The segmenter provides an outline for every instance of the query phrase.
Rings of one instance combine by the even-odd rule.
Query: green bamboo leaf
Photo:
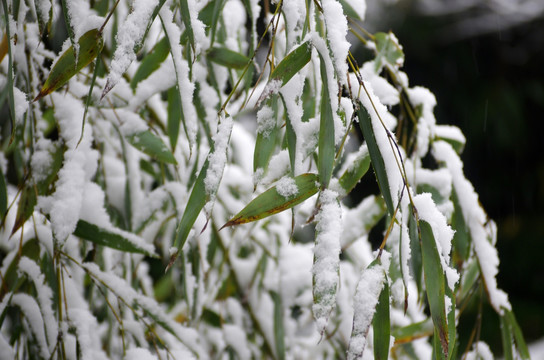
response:
[[[224,6],[226,2],[226,0],[217,0],[213,1],[213,9],[210,26],[211,36],[211,44],[213,44],[214,43],[216,34],[218,21],[221,14]],[[252,35],[253,37],[253,33],[252,31]]]
[[[504,313],[503,317],[505,317],[507,321],[508,326],[513,334],[514,339],[516,347],[522,360],[530,359],[530,354],[526,343],[525,342],[523,334],[514,314],[511,310],[504,309]]]
[[[141,63],[133,77],[130,83],[131,88],[135,90],[139,82],[145,79],[160,67],[160,65],[167,57],[169,53],[169,43],[167,37],[163,37],[160,41],[156,43],[152,50],[144,57]]]
[[[138,149],[152,157],[153,157],[160,161],[173,164],[177,163],[172,153],[166,146],[162,140],[157,136],[152,133],[148,130],[138,132],[127,137],[128,142]]]
[[[512,330],[506,315],[506,313],[502,316],[500,316],[500,323],[501,335],[503,351],[503,356],[505,360],[514,360],[514,356],[513,351],[514,347]]]
[[[36,101],[58,89],[82,69],[91,63],[102,49],[103,43],[102,35],[98,29],[93,29],[82,35],[78,42],[80,48],[76,64],[76,59],[73,46],[67,49],[53,66],[47,79],[44,85],[39,93],[33,101]]]
[[[322,187],[327,188],[332,174],[336,151],[335,150],[335,142],[334,120],[331,102],[336,100],[330,98],[328,87],[328,82],[334,79],[327,79],[327,73],[324,59],[320,55],[322,86],[320,112],[320,127],[318,145],[318,170]]]
[[[432,336],[433,332],[433,324],[431,319],[427,319],[420,322],[414,323],[403,327],[397,328],[391,332],[395,340],[395,344],[401,344],[408,343],[420,338]]]
[[[268,126],[262,131],[258,131],[254,151],[253,164],[255,173],[259,168],[266,172],[268,168],[269,161],[273,154],[276,148],[279,130],[277,125],[278,99],[275,95],[267,101],[265,106],[256,114],[260,122],[273,122],[274,126]],[[271,119],[262,119],[263,115],[265,117],[271,116]],[[267,111],[269,109],[272,111]]]
[[[435,239],[430,224],[420,219],[419,224],[421,232],[421,236],[420,240],[421,244],[422,260],[427,298],[432,318],[435,328],[435,332],[438,336],[440,342],[441,352],[443,356],[447,356],[449,352],[449,334],[445,302],[446,290],[445,277]]]
[[[353,19],[362,20],[358,14],[348,2],[344,0],[339,0],[340,4],[341,4],[345,15]]]
[[[458,296],[459,302],[463,302],[467,300],[467,298],[472,292],[475,284],[480,276],[480,270],[479,266],[478,261],[475,260],[465,265],[465,271],[463,272],[461,285],[458,292]]]
[[[418,289],[418,298],[421,299],[423,292],[423,288],[422,284],[423,278],[423,271],[422,258],[421,243],[420,243],[416,220],[411,205],[410,207],[410,216],[408,224],[409,232],[411,254],[410,259],[411,270]]]
[[[345,171],[341,176],[339,180],[340,187],[342,187],[346,194],[349,194],[368,170],[370,166],[370,158],[368,150],[364,148],[364,150],[357,154],[352,163],[348,165],[347,169]]]
[[[188,2],[188,0],[180,0],[180,14],[183,22],[185,26],[185,33],[188,37],[189,42],[194,53],[195,46],[195,43],[192,23],[191,22],[190,12]]]
[[[248,64],[251,60],[244,55],[226,48],[224,47],[214,47],[207,51],[207,55],[208,59],[217,64],[222,65],[228,68],[240,69],[244,69]]]
[[[0,169],[0,223],[4,224],[3,223],[3,221],[7,211],[8,202],[7,191],[7,187],[5,179],[2,171]]]
[[[100,227],[84,220],[79,220],[73,235],[92,242],[96,244],[105,246],[125,252],[138,253],[153,257],[157,257],[157,255],[139,246],[125,236],[123,236],[121,232],[115,232]]]
[[[40,37],[41,36],[43,36],[51,31],[51,27],[53,18],[53,1],[49,0],[50,6],[49,10],[45,13],[42,11],[45,10],[42,6],[36,6],[36,12],[39,28]]]
[[[449,336],[448,339],[448,350],[447,359],[453,359],[457,358],[456,354],[458,349],[457,335],[456,326],[456,306],[452,305],[447,313],[448,331]],[[453,292],[447,285],[445,288],[445,293],[451,304],[457,304],[456,303],[455,295]]]
[[[168,90],[167,99],[167,129],[171,147],[175,150],[177,143],[179,134],[180,124],[183,116],[182,111],[182,105],[180,95],[178,89],[174,86]]]
[[[463,214],[455,188],[452,188],[452,201],[454,205],[454,211],[452,217],[452,229],[455,230],[453,241],[453,260],[460,265],[467,260],[470,254],[470,245],[471,241],[470,234],[469,230],[464,218]]]
[[[15,135],[16,126],[15,122],[16,118],[15,106],[14,89],[14,85],[13,81],[14,77],[13,70],[13,64],[12,47],[11,37],[10,26],[6,26],[5,36],[7,43],[7,47],[5,51],[8,56],[8,65],[7,84],[8,102],[11,118],[11,124],[12,130],[10,143],[14,139]],[[2,3],[4,11],[4,24],[10,24],[10,20],[8,6],[6,0],[2,0]]]
[[[176,231],[176,236],[174,244],[174,248],[178,249],[178,253],[182,251],[181,250],[186,241],[192,227],[198,216],[206,203],[208,196],[206,192],[204,181],[205,180],[209,164],[209,156],[208,154],[197,178],[181,219]],[[170,260],[169,267],[174,262],[178,255],[179,254],[173,254]],[[211,153],[214,150],[210,150]]]
[[[293,178],[298,189],[297,194],[286,197],[277,192],[276,186],[269,189],[255,198],[242,210],[225,224],[222,228],[230,226],[237,225],[259,220],[266,217],[291,208],[307,199],[317,193],[318,189],[317,183],[318,179],[316,174],[306,173]]]
[[[12,229],[12,234],[16,232],[29,218],[32,214],[34,210],[35,206],[37,202],[36,192],[34,188],[29,185],[22,188],[20,197],[17,209],[16,219],[14,225]]]
[[[404,54],[401,47],[398,43],[397,39],[391,33],[387,34],[382,32],[374,34],[377,54],[375,60],[375,69],[378,74],[383,66],[388,65],[395,67],[396,66],[404,61]]]
[[[285,340],[284,342],[285,334],[283,320],[283,309],[281,297],[278,293],[274,291],[270,291],[271,296],[274,304],[274,333],[276,348],[276,358],[281,360],[285,359]]]
[[[388,178],[386,173],[384,160],[376,140],[370,116],[366,108],[359,102],[358,116],[359,120],[359,124],[365,140],[367,144],[372,164],[382,196],[384,197],[390,215],[393,215],[395,207],[391,196]]]
[[[374,353],[374,359],[379,360],[387,360],[389,352],[391,327],[390,324],[390,302],[389,304],[390,293],[387,276],[384,281],[384,286],[380,294],[373,320],[373,325],[374,337],[373,341]]]
[[[277,80],[281,80],[283,86],[310,61],[311,57],[311,47],[310,42],[306,41],[292,51],[275,67],[270,76],[270,81]]]

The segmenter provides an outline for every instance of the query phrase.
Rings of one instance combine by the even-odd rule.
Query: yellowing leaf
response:
[[[76,55],[72,46],[67,49],[53,66],[44,85],[39,93],[33,101],[36,101],[58,89],[82,69],[91,63],[102,49],[103,43],[102,35],[98,29],[93,29],[82,35],[78,42],[80,48],[76,63]]]
[[[289,197],[285,197],[278,192],[276,186],[269,189],[255,198],[242,210],[235,216],[225,224],[222,228],[230,226],[244,224],[250,222],[256,221],[269,216],[291,208],[307,199],[317,193],[318,189],[318,178],[316,174],[306,173],[293,178],[298,189],[297,193]]]

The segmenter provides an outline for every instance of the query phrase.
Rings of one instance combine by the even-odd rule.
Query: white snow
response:
[[[348,360],[358,359],[363,355],[366,345],[368,332],[378,303],[378,299],[384,285],[385,277],[384,267],[380,264],[377,264],[372,267],[367,268],[362,272],[361,277],[357,285],[357,289],[354,298],[354,313],[352,333],[349,343],[348,354]]]
[[[359,16],[360,20],[365,20],[365,17],[367,5],[366,4],[366,0],[345,0],[357,14]]]
[[[473,345],[473,350],[472,350],[466,354],[465,359],[468,360],[494,360],[495,358],[488,345],[481,341],[479,341],[474,344]]]
[[[233,124],[233,119],[229,116],[226,117],[222,116],[217,132],[213,137],[214,147],[214,151],[208,156],[209,164],[204,181],[206,192],[209,195],[213,197],[219,185],[227,159],[227,152]]]
[[[314,277],[314,289],[313,287],[314,298],[319,297],[320,301],[314,304],[312,308],[316,321],[316,325],[319,332],[323,333],[327,324],[330,314],[335,307],[336,295],[339,279],[339,269],[340,239],[342,232],[342,211],[337,199],[337,193],[327,189],[320,194],[321,208],[316,217],[316,237],[314,251],[314,263],[312,269],[312,273]]]
[[[340,83],[343,84],[347,84],[347,79],[348,67],[346,59],[351,45],[346,38],[348,27],[347,19],[343,12],[340,2],[333,0],[323,0],[322,5],[327,31],[328,44],[333,55],[336,72]],[[333,78],[328,78],[330,82]]]
[[[15,109],[15,119],[17,124],[21,124],[22,120],[23,122],[24,115],[27,111],[29,106],[29,103],[25,94],[25,93],[15,86],[14,85],[13,90]]]
[[[293,178],[286,176],[285,176],[278,181],[276,185],[276,189],[278,193],[279,194],[285,198],[286,200],[293,196],[298,194],[298,188]]]
[[[462,163],[459,157],[451,145],[443,141],[437,141],[433,143],[433,154],[436,159],[444,164],[451,173],[454,189],[458,198],[465,222],[469,229],[484,281],[491,304],[499,314],[503,314],[503,308],[507,309],[511,309],[507,294],[498,288],[496,278],[498,271],[499,260],[497,249],[493,246],[496,233],[493,231],[489,232],[485,225],[488,221],[485,213],[479,203],[478,196],[475,192],[473,186],[464,176]]]
[[[155,355],[151,354],[149,350],[144,348],[131,348],[126,351],[125,360],[156,360],[157,358]]]
[[[19,306],[27,321],[34,335],[40,351],[40,356],[47,359],[49,358],[51,353],[48,348],[44,326],[44,320],[41,314],[40,309],[35,299],[29,295],[24,293],[17,293],[12,296],[11,300],[11,304]]]
[[[455,289],[455,285],[459,279],[459,275],[457,271],[449,265],[450,261],[450,254],[454,232],[448,224],[446,219],[444,216],[438,209],[432,198],[430,193],[423,193],[413,197],[414,206],[416,207],[420,220],[427,222],[431,227],[434,236],[444,272],[445,272],[448,285],[451,290]]]
[[[107,83],[104,93],[106,93],[117,84],[122,75],[126,72],[130,65],[136,58],[134,51],[134,47],[138,45],[142,40],[153,11],[160,1],[156,0],[134,0],[132,3],[132,11],[120,26],[116,36],[117,46],[110,67],[110,72],[108,76]]]
[[[272,108],[264,104],[257,113],[257,132],[263,135],[264,138],[268,138],[271,132],[276,126],[276,120],[274,112]]]
[[[191,148],[196,141],[197,127],[197,116],[195,107],[193,101],[193,97],[195,85],[189,78],[189,66],[186,60],[182,58],[183,49],[180,44],[179,40],[181,36],[181,31],[177,25],[172,22],[173,15],[167,6],[163,6],[160,12],[169,41],[171,49],[177,81],[177,86],[182,104],[183,117],[185,126],[189,139],[188,138]],[[191,21],[193,26],[193,30],[196,40],[198,32],[199,41],[195,45],[197,55],[201,48],[207,47],[202,41],[200,31],[204,31],[192,20],[196,16],[192,10],[192,1],[188,1],[191,14]],[[199,19],[197,24],[202,24]]]

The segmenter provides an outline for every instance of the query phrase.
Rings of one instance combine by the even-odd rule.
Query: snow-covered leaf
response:
[[[152,157],[160,161],[167,163],[176,164],[176,161],[171,151],[167,147],[161,139],[148,130],[135,133],[127,137],[127,139],[133,146],[147,154]]]
[[[102,35],[97,28],[87,31],[78,41],[79,51],[76,62],[76,55],[73,46],[69,47],[53,65],[47,79],[39,93],[33,101],[36,101],[58,89],[82,69],[91,63],[101,51],[103,44]]]
[[[254,199],[243,209],[236,215],[226,223],[223,227],[238,225],[258,220],[291,208],[307,199],[317,193],[318,189],[318,185],[316,185],[318,178],[316,174],[309,173],[300,175],[294,178],[292,184],[296,190],[287,192],[289,187],[285,185],[281,182],[258,196]]]

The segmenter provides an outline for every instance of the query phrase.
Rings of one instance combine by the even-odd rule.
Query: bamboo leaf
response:
[[[514,349],[513,336],[511,327],[507,318],[506,314],[502,315],[504,316],[500,316],[500,323],[501,335],[503,351],[503,356],[505,360],[514,360],[513,349]]]
[[[420,219],[419,224],[421,231],[421,236],[420,240],[421,244],[422,260],[427,297],[431,314],[435,328],[435,331],[438,335],[440,342],[442,352],[446,357],[449,352],[448,341],[449,343],[449,335],[445,302],[445,277],[436,243],[430,224]]]
[[[322,187],[327,188],[332,174],[335,155],[335,135],[333,111],[332,110],[331,101],[335,101],[335,99],[330,99],[328,84],[332,79],[327,79],[327,73],[325,63],[320,54],[322,86],[321,94],[320,117],[320,127],[318,145],[318,170]]]
[[[389,65],[394,67],[400,65],[404,60],[404,54],[401,47],[395,37],[391,34],[387,34],[382,32],[377,32],[375,36],[376,49],[377,53],[375,60],[375,68],[378,74],[381,68],[386,65]]]
[[[385,167],[384,159],[378,146],[372,125],[370,116],[366,108],[361,104],[360,104],[358,111],[359,124],[365,140],[367,144],[372,164],[382,196],[384,197],[390,215],[393,215],[395,207],[391,196],[389,183]]]
[[[13,70],[13,64],[12,47],[10,28],[10,20],[8,6],[6,0],[2,0],[3,9],[4,15],[4,23],[7,24],[5,34],[7,42],[8,65],[7,84],[8,102],[11,118],[11,140],[13,140],[15,136],[16,124],[15,125],[16,117],[15,106],[14,89],[14,85],[13,81],[14,77]]]
[[[131,88],[135,90],[139,82],[145,79],[160,67],[160,65],[167,57],[169,53],[169,43],[167,37],[163,37],[143,59],[141,63],[133,77],[130,83]]]
[[[174,247],[180,252],[186,241],[192,227],[197,218],[204,206],[207,200],[207,196],[204,182],[209,164],[209,154],[203,165],[197,178],[181,219],[176,231],[176,236],[174,244]],[[173,263],[178,254],[173,254],[169,266]]]
[[[374,315],[373,322],[374,337],[373,341],[374,351],[374,360],[387,360],[389,352],[391,327],[390,326],[390,304],[389,300],[390,296],[390,292],[387,278],[385,278],[383,288],[379,296],[378,304]]]
[[[395,339],[395,344],[399,344],[408,343],[420,338],[432,336],[433,332],[433,323],[429,318],[420,322],[411,324],[403,327],[397,328],[391,333]]]
[[[172,149],[175,149],[177,144],[179,134],[180,124],[182,120],[182,105],[178,89],[174,86],[168,90],[168,94],[167,115],[167,126],[169,139]]]
[[[80,219],[77,224],[74,235],[81,238],[92,242],[96,244],[105,246],[125,252],[138,253],[153,257],[157,257],[153,252],[138,245],[133,239],[129,239],[126,235],[131,233],[124,234],[122,231],[114,231],[110,229],[105,229],[96,225]]]
[[[361,152],[353,161],[341,176],[339,180],[339,183],[346,193],[349,194],[368,170],[370,166],[370,158],[368,150]]]
[[[292,51],[275,67],[270,76],[270,81],[276,80],[280,80],[283,86],[310,61],[311,57],[311,47],[310,42],[306,41]]]
[[[5,178],[2,171],[0,169],[0,223],[4,224],[3,223],[3,221],[7,211],[8,202],[7,191],[7,187],[6,183]]]
[[[242,210],[225,224],[222,228],[230,226],[244,224],[250,222],[256,221],[269,216],[291,208],[307,199],[317,193],[319,186],[315,183],[319,180],[316,174],[308,173],[293,178],[298,189],[298,193],[286,198],[277,191],[276,186],[269,189],[255,198]]]
[[[283,309],[281,296],[275,291],[270,291],[271,298],[274,304],[274,333],[276,348],[276,358],[281,360],[285,359],[285,341],[284,343],[285,334],[283,320]]]
[[[213,62],[220,65],[224,66],[228,68],[241,69],[245,68],[247,64],[251,61],[249,58],[244,55],[226,48],[224,47],[214,47],[207,51],[207,57]]]
[[[265,106],[261,108],[257,114],[258,123],[262,124],[266,123],[274,125],[266,125],[266,129],[260,129],[257,134],[254,151],[253,164],[255,173],[259,168],[266,172],[268,168],[268,163],[276,148],[279,129],[277,125],[278,100],[276,95],[271,98],[268,100]]]
[[[180,14],[183,22],[185,26],[185,32],[188,36],[189,42],[194,53],[195,46],[195,43],[192,23],[191,22],[190,10],[189,9],[188,0],[180,0]]]
[[[67,49],[53,66],[44,85],[39,93],[33,101],[36,101],[58,89],[82,69],[91,63],[102,49],[103,43],[102,35],[97,29],[93,29],[82,35],[78,42],[80,48],[76,64],[76,57],[73,46]]]
[[[530,359],[530,354],[526,343],[520,327],[515,317],[514,313],[510,310],[504,309],[504,313],[503,317],[505,317],[508,327],[512,332],[516,347],[517,351],[518,349],[519,354],[523,360]]]
[[[152,157],[153,157],[160,161],[173,164],[177,163],[172,153],[166,146],[162,140],[157,136],[152,133],[148,130],[136,133],[127,137],[127,139],[133,146]]]

